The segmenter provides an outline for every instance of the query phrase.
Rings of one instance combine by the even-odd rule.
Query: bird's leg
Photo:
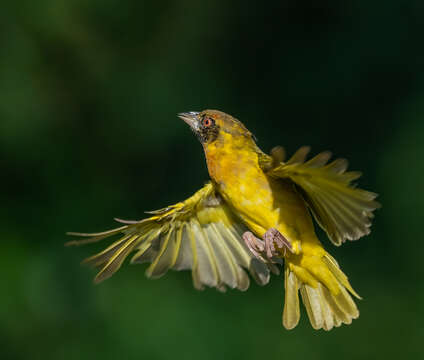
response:
[[[262,254],[264,253],[265,245],[264,241],[263,241],[256,237],[253,233],[249,232],[245,232],[242,236],[243,239],[246,245],[253,254],[254,256],[263,261],[264,261]]]
[[[287,250],[294,252],[292,245],[278,230],[274,228],[270,228],[264,235],[262,240],[256,237],[253,233],[249,232],[245,232],[243,235],[243,239],[245,243],[254,256],[261,260],[265,262],[274,263],[282,263],[282,255],[285,256]],[[283,250],[283,253],[280,251]]]
[[[273,257],[273,259],[267,257],[265,250],[265,242],[262,240],[256,237],[253,233],[249,232],[245,232],[243,235],[243,239],[249,249],[256,258],[268,265],[270,269],[274,274],[279,275],[280,272],[277,266],[274,265],[274,263],[282,264],[282,259]]]
[[[265,250],[266,254],[269,259],[273,257],[281,257],[281,252],[278,250],[283,250],[283,256],[285,256],[287,250],[294,253],[292,245],[287,238],[286,238],[275,228],[271,228],[264,234]]]

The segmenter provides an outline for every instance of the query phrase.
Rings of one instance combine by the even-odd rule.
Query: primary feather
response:
[[[180,270],[192,269],[193,285],[198,289],[202,289],[206,286],[215,287],[224,292],[227,287],[245,290],[249,287],[249,279],[246,273],[245,268],[259,284],[264,285],[269,281],[269,271],[267,266],[256,259],[249,251],[240,238],[246,228],[217,193],[212,183],[209,183],[186,201],[151,213],[152,217],[105,232],[92,234],[82,233],[69,233],[70,235],[87,237],[88,239],[68,242],[67,245],[79,245],[99,241],[111,236],[120,234],[123,236],[101,252],[83,261],[83,263],[99,268],[99,272],[95,278],[96,283],[103,281],[113,275],[120,267],[125,259],[130,253],[135,252],[131,260],[132,263],[151,263],[146,271],[146,275],[151,278],[158,278],[164,275],[169,269]]]
[[[356,240],[370,233],[372,212],[380,206],[375,200],[377,194],[357,188],[351,183],[362,175],[358,172],[347,172],[348,161],[344,159],[337,159],[329,163],[331,152],[322,152],[306,162],[306,157],[310,150],[310,147],[302,147],[286,162],[281,162],[270,169],[265,169],[267,174],[272,177],[292,180],[308,205],[318,223],[328,235],[331,241],[336,245],[340,245],[347,240]]]

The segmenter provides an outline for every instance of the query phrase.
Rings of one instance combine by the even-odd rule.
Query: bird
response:
[[[159,278],[169,270],[191,270],[194,288],[201,290],[211,286],[222,292],[231,289],[247,290],[250,283],[248,274],[260,285],[267,285],[272,274],[283,273],[285,289],[282,324],[287,330],[298,326],[300,315],[299,292],[312,328],[330,330],[343,324],[349,324],[360,315],[354,298],[361,299],[336,261],[324,248],[315,231],[314,220],[325,232],[332,243],[337,246],[369,234],[374,211],[381,206],[376,200],[377,194],[359,188],[353,182],[361,176],[361,172],[347,171],[348,161],[340,158],[330,161],[332,154],[326,150],[307,160],[310,150],[309,146],[302,146],[287,160],[284,147],[276,146],[268,155],[257,146],[255,137],[237,118],[217,110],[204,110],[200,112],[191,111],[177,114],[194,132],[203,147],[210,180],[192,196],[183,201],[156,211],[147,212],[149,216],[137,221],[114,219],[123,224],[119,228],[97,233],[67,233],[83,239],[69,241],[66,245],[80,245],[96,242],[114,236],[119,238],[101,252],[84,260],[84,263],[100,269],[94,280],[96,284],[112,276],[121,266],[129,254],[133,254],[131,263],[150,263],[145,274],[150,278]]]

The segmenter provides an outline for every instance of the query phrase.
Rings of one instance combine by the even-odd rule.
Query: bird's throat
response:
[[[224,186],[230,183],[238,182],[241,178],[245,178],[252,169],[258,169],[258,154],[249,147],[239,146],[243,144],[233,143],[229,144],[229,143],[216,142],[211,144],[206,144],[204,148],[206,160],[210,177],[220,186]]]

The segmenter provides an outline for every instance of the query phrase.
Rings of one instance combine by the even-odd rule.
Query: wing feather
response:
[[[209,244],[209,240],[207,236],[197,221],[192,221],[191,226],[195,235],[195,241],[197,252],[197,264],[199,276],[201,283],[211,287],[215,287],[218,285],[219,281],[214,260],[214,255],[211,250]]]
[[[174,267],[175,270],[186,270],[194,268],[193,261],[193,254],[191,250],[191,240],[189,236],[189,232],[188,225],[184,223],[180,229],[181,236],[181,240],[180,249]]]
[[[243,250],[243,248],[238,246],[240,243],[230,230],[229,230],[222,224],[215,224],[217,233],[225,239],[221,244],[223,249],[232,265],[232,267],[235,271],[236,279],[236,283],[234,287],[233,284],[226,283],[232,288],[237,288],[242,291],[245,291],[249,287],[250,281],[244,269],[244,268],[248,269],[249,265],[249,257],[244,257],[245,253]],[[234,247],[230,244],[234,241],[236,242]],[[261,271],[257,269],[254,273]]]
[[[237,287],[237,267],[231,254],[228,250],[224,241],[220,242],[216,242],[210,241],[211,245],[213,249],[215,256],[215,260],[219,274],[220,281],[223,286],[228,286],[231,288]],[[209,238],[219,238],[220,234],[216,228],[216,224],[212,224],[207,230]]]
[[[262,160],[262,164],[269,164],[262,169],[270,176],[275,178],[290,179],[294,183],[308,205],[317,222],[327,233],[331,241],[336,245],[340,245],[347,240],[355,240],[370,233],[371,220],[373,216],[372,212],[381,206],[375,199],[377,194],[357,188],[352,182],[361,176],[361,173],[352,171],[347,172],[348,162],[344,159],[337,159],[329,163],[331,152],[323,152],[306,161],[306,157],[309,152],[310,147],[301,147],[286,163],[281,162],[269,169],[270,161]]]
[[[132,235],[128,235],[117,241],[112,244],[104,250],[101,252],[82,261],[82,264],[86,264],[94,267],[98,267],[106,263],[110,258],[114,254],[122,247],[131,236]]]
[[[166,233],[168,234],[161,235],[160,249],[153,261],[149,267],[146,271],[146,276],[153,278],[158,278],[165,274],[172,265],[172,259],[175,242],[174,240],[175,234],[172,228]]]
[[[74,235],[87,238],[79,241],[71,241],[67,245],[77,245],[101,240],[120,233],[122,237],[101,252],[85,260],[84,263],[101,268],[94,282],[103,281],[114,274],[120,267],[125,259],[131,252],[135,251],[135,255],[131,258],[131,263],[151,263],[146,272],[147,277],[158,278],[164,275],[169,269],[180,270],[191,269],[194,287],[202,290],[205,286],[214,287],[224,292],[227,287],[245,290],[249,287],[249,278],[245,268],[260,285],[266,284],[269,280],[269,269],[267,265],[255,259],[243,242],[241,236],[247,229],[220,197],[212,183],[208,184],[186,201],[149,213],[154,216],[137,222],[132,222],[123,221],[126,225],[116,229],[94,234],[70,233]]]
[[[97,275],[95,278],[95,283],[98,283],[108,278],[114,274],[119,268],[125,259],[128,254],[132,251],[139,237],[136,233],[129,238],[129,239],[122,243],[122,244],[110,257],[106,264]]]

